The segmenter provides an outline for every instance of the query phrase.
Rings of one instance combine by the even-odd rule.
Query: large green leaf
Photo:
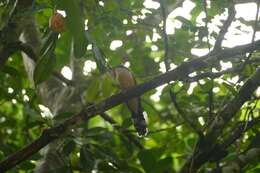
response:
[[[53,52],[53,48],[51,51],[44,56],[37,62],[34,72],[34,76],[33,76],[35,84],[36,85],[44,81],[50,77],[54,71],[56,64],[56,57],[54,53]]]
[[[71,1],[69,0],[65,0],[63,1],[58,3],[59,6],[66,11],[66,22],[68,30],[73,37],[73,42],[74,54],[77,58],[81,58],[86,52],[87,42],[84,31],[85,25],[85,17],[84,19],[82,4],[83,6],[82,1],[76,0]]]
[[[162,154],[164,149],[162,148],[154,148],[147,150],[143,150],[139,152],[138,156],[141,162],[142,166],[146,172],[153,173],[155,173],[157,169],[158,165],[158,161],[160,158]]]
[[[89,150],[89,146],[88,145],[84,145],[80,150],[80,166],[83,170],[87,171],[91,171],[93,169],[95,162],[95,158],[93,158],[92,154]]]

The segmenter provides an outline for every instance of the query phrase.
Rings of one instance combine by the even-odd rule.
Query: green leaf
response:
[[[253,68],[250,64],[246,64],[248,65],[245,65],[244,70],[243,68],[242,74],[246,76],[249,76],[254,73],[254,69],[256,68]]]
[[[87,130],[86,134],[87,132],[86,136],[88,137],[91,137],[100,135],[105,132],[107,131],[107,129],[102,127],[95,127],[87,129]]]
[[[76,147],[76,143],[72,140],[71,140],[67,142],[66,143],[63,148],[63,151],[65,155],[67,155],[71,153],[75,148]]]
[[[139,154],[139,158],[143,167],[146,172],[152,172],[150,173],[154,172],[154,169],[156,169],[156,160],[157,162],[156,156],[152,155],[154,154],[146,150],[142,151]]]
[[[57,121],[60,121],[68,118],[72,116],[74,114],[70,112],[65,112],[60,114],[59,114],[54,117],[53,119]]]
[[[101,73],[105,73],[103,72],[107,71],[106,63],[104,55],[100,49],[94,44],[92,46],[94,47],[92,48],[95,56],[94,57],[95,61],[97,64],[97,66]]]
[[[69,167],[67,166],[62,167],[60,169],[60,167],[55,169],[51,169],[51,170],[47,172],[50,173],[70,173],[71,172]]]
[[[259,173],[260,172],[260,168],[255,168],[257,169],[254,169],[248,172],[249,173]]]
[[[91,171],[93,168],[95,163],[95,159],[93,158],[92,154],[89,150],[89,146],[88,145],[84,145],[80,150],[80,166],[83,170],[87,171]]]
[[[101,83],[100,79],[97,78],[97,79],[92,80],[89,85],[85,94],[86,101],[89,102],[93,102],[97,101],[97,97],[99,96],[99,92],[100,84]]]
[[[69,31],[73,37],[74,51],[74,53],[75,57],[80,58],[86,53],[87,41],[84,31],[85,24],[85,20],[83,16],[83,10],[84,9],[80,8],[83,4],[78,0],[72,0],[74,1],[68,0],[64,0],[64,1],[57,3],[64,9],[65,9],[67,15],[66,20],[66,25]]]
[[[197,31],[197,27],[189,20],[188,20],[185,18],[181,16],[177,16],[176,19],[182,22],[183,26],[182,27],[183,29],[188,30],[192,32],[196,32]]]
[[[228,2],[230,1],[227,0],[220,0],[216,1],[212,1],[211,6],[212,7],[208,10],[208,14],[210,17],[214,17],[214,16],[223,12],[224,12],[224,9],[228,6]]]
[[[132,118],[130,117],[126,117],[128,118],[124,118],[122,125],[123,128],[127,128],[131,126],[132,124]]]
[[[205,93],[210,91],[212,88],[212,82],[209,80],[205,80],[206,83],[201,85],[200,85],[203,93],[204,91]]]
[[[50,31],[49,31],[43,39],[43,44],[41,48],[40,55],[42,57],[44,56],[49,52],[53,50],[50,50],[54,48],[52,47],[56,44],[56,40],[58,39],[58,33],[57,33]]]
[[[235,96],[238,94],[235,88],[233,88],[235,87],[225,82],[223,82],[223,86],[224,86]]]
[[[28,161],[26,161],[22,163],[18,166],[22,169],[27,170],[34,168],[36,166],[34,164]]]
[[[114,81],[111,76],[107,75],[103,75],[102,77],[101,86],[102,97],[104,98],[108,97],[112,95],[115,88],[113,85]]]
[[[167,157],[163,159],[161,159],[159,160],[157,166],[158,164],[157,168],[157,172],[163,172],[167,171],[170,172],[174,171],[172,169],[173,161],[172,157]]]
[[[52,74],[54,70],[56,63],[56,58],[54,53],[52,52],[44,56],[37,62],[34,72],[34,76],[33,76],[35,84],[36,85],[37,85],[49,78]]]
[[[140,151],[138,155],[139,158],[143,167],[146,172],[153,173],[153,172],[155,173],[158,165],[157,162],[160,158],[162,154],[164,149],[162,148],[151,148],[153,149],[144,150]]]
[[[80,36],[75,36],[74,39],[74,54],[76,58],[82,58],[82,57],[86,52],[87,43],[88,43],[84,36],[84,35]]]
[[[66,33],[62,33],[60,38],[57,40],[56,45],[55,51],[56,57],[56,63],[57,67],[56,68],[58,69],[64,66],[65,65],[69,64],[71,55],[72,37],[68,32],[64,32]]]
[[[101,158],[107,160],[111,161],[112,162],[118,161],[118,157],[117,156],[114,152],[114,151],[109,148],[111,147],[101,146],[103,145],[92,144],[95,155],[95,157]]]
[[[112,173],[117,173],[118,171],[115,167],[111,165],[112,163],[111,162],[101,161],[98,165],[98,169],[103,172]]]
[[[11,75],[7,77],[11,79],[9,81],[11,86],[14,90],[15,93],[17,89],[18,90],[22,88],[23,84],[22,77],[19,71],[18,71],[14,68],[10,66],[5,66],[7,65],[3,66],[2,71],[5,73]]]
[[[248,149],[253,148],[259,148],[260,146],[260,132],[259,132],[253,137],[251,138],[253,138],[250,143],[248,147]]]

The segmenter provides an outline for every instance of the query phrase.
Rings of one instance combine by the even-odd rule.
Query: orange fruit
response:
[[[55,12],[53,16],[50,18],[49,22],[49,26],[51,30],[55,32],[60,33],[65,31],[65,18],[59,13]]]

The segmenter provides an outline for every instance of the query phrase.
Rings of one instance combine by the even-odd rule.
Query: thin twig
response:
[[[163,20],[163,26],[162,31],[163,31],[164,47],[164,62],[166,69],[167,73],[169,71],[170,67],[168,53],[169,51],[168,36],[166,32],[166,22],[167,18],[164,5],[164,4],[162,0],[160,4],[161,8],[161,12]]]
[[[168,131],[174,129],[179,126],[183,125],[185,122],[181,122],[171,127],[158,129],[151,131],[149,131],[148,135],[155,134],[156,133],[160,133],[166,131]]]
[[[235,8],[233,3],[231,2],[232,3],[228,9],[228,16],[223,25],[219,33],[214,45],[213,51],[217,51],[221,50],[222,43],[224,39],[225,34],[227,33],[228,29],[230,26],[235,17],[236,13]]]
[[[240,70],[242,68],[240,67],[236,67],[232,68],[218,72],[215,73],[211,72],[206,72],[196,75],[197,76],[186,78],[188,79],[183,81],[187,82],[194,82],[204,78],[211,78],[213,79],[221,76],[228,73],[234,73]]]

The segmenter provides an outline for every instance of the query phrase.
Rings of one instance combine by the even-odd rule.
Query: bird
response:
[[[126,100],[126,104],[131,113],[132,120],[135,128],[139,136],[145,136],[148,132],[148,131],[145,118],[144,117],[143,110],[140,97],[134,97],[127,101]],[[118,66],[113,68],[112,68],[109,70],[109,74],[119,83],[120,89],[124,91],[129,89],[133,87],[137,84],[134,76],[129,69],[123,66]]]

